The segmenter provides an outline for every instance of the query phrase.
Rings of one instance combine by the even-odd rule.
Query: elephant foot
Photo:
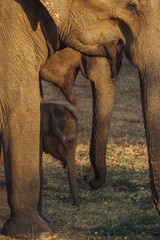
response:
[[[93,189],[96,190],[103,186],[105,183],[105,179],[103,180],[97,179],[95,180],[96,179],[92,180],[89,182],[89,186]]]
[[[2,234],[6,236],[8,236],[12,238],[23,239],[36,239],[36,240],[40,239],[49,240],[57,238],[57,234],[55,233],[55,229],[48,223],[42,219],[39,215],[36,216],[29,219],[25,218],[25,216],[22,218],[20,218],[10,217],[4,225],[2,230]]]

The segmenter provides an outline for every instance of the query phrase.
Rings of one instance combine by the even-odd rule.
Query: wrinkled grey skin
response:
[[[2,233],[12,237],[18,237],[24,239],[44,238],[50,235],[54,235],[55,231],[47,222],[43,217],[38,214],[37,207],[39,199],[40,186],[39,157],[40,115],[39,71],[41,67],[46,61],[48,57],[59,47],[59,39],[69,46],[84,53],[105,57],[109,55],[112,62],[112,57],[108,50],[120,39],[123,41],[126,54],[132,63],[138,67],[140,73],[142,101],[147,138],[149,156],[150,178],[153,196],[158,212],[160,207],[160,165],[159,161],[160,153],[159,143],[160,139],[160,97],[159,90],[160,66],[159,62],[160,34],[160,20],[159,15],[160,9],[159,0],[85,0],[41,0],[42,4],[37,0],[0,0],[0,53],[0,134],[4,152],[6,180],[8,197],[8,201],[11,211],[11,215],[3,227]]]
[[[50,57],[42,67],[40,71],[40,76],[45,80],[53,83],[60,87],[62,91],[70,102],[74,102],[74,86],[75,80],[79,70],[81,70],[83,76],[87,78],[91,81],[93,102],[93,111],[92,134],[90,148],[90,159],[94,169],[95,173],[95,179],[90,182],[90,186],[95,189],[99,188],[105,183],[106,171],[106,146],[107,142],[111,116],[113,107],[114,93],[114,88],[116,79],[112,77],[117,75],[119,71],[121,64],[123,45],[119,41],[114,47],[114,49],[110,49],[115,60],[114,69],[111,67],[107,58],[97,57],[92,57],[86,56],[70,48],[66,48],[58,51]]]
[[[75,159],[75,155],[77,135],[77,120],[73,112],[64,106],[60,105],[47,103],[47,104],[42,103],[41,106],[41,155],[43,150],[46,153],[50,153],[54,157],[62,161],[63,167],[68,169],[68,176],[70,188],[73,199],[73,205],[78,205],[77,183],[76,181],[77,177]]]

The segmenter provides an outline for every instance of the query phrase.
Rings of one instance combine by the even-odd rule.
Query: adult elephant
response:
[[[84,52],[89,54],[93,53],[103,56],[105,55],[108,44],[103,45],[103,43],[111,42],[117,38],[123,40],[126,55],[133,65],[137,67],[139,71],[143,112],[148,148],[149,169],[151,189],[153,196],[153,200],[158,211],[160,214],[160,150],[159,146],[160,138],[160,82],[159,84],[160,76],[160,58],[159,54],[160,46],[160,7],[159,0],[108,0],[104,1],[88,0],[73,4],[79,14],[75,15],[75,9],[70,8],[70,13],[74,15],[74,21],[77,25],[72,26],[72,24],[67,26],[73,29],[74,27],[74,34],[77,33],[79,43],[73,41],[75,35],[69,35],[71,36],[64,35],[62,40],[73,48],[82,51],[82,47]],[[78,35],[80,21],[83,22],[83,31],[82,35]],[[94,44],[98,34],[99,36],[98,46]],[[83,20],[83,16],[87,16],[85,22]],[[88,7],[91,7],[90,11],[88,11]],[[90,33],[96,31],[94,35]]]
[[[147,139],[149,162],[149,168],[151,188],[154,202],[159,213],[160,210],[160,159],[160,151],[159,147],[160,135],[160,98],[159,90],[160,88],[159,82],[160,74],[159,52],[160,46],[160,16],[159,18],[160,7],[159,0],[105,0],[98,1],[94,0],[88,0],[86,1],[74,1],[69,7],[69,15],[64,15],[71,19],[70,22],[66,22],[65,29],[70,29],[74,30],[69,34],[62,33],[62,41],[71,46],[71,47],[89,54],[95,54],[103,56],[108,55],[108,49],[115,40],[120,39],[123,41],[125,48],[125,52],[131,63],[137,67],[139,71],[143,112]],[[104,158],[100,158],[102,163],[101,167],[105,170],[105,163]],[[97,172],[98,179],[104,179],[101,174]],[[97,181],[93,184],[97,186],[101,185],[101,181]],[[78,41],[75,43],[75,36],[78,36]],[[78,35],[82,27],[83,29],[82,34]],[[59,23],[61,18],[59,13]],[[103,97],[100,101],[104,101]],[[102,152],[96,153],[100,155]],[[86,19],[84,21],[84,15]]]
[[[66,23],[65,28],[73,30],[70,35],[63,33],[61,40],[72,47],[80,51],[90,54],[95,54],[103,56],[108,55],[109,51],[108,50],[116,39],[121,39],[124,43],[126,55],[133,65],[137,67],[139,71],[143,111],[146,133],[148,149],[149,168],[151,188],[153,196],[153,200],[159,213],[160,211],[160,150],[159,146],[160,136],[160,83],[159,85],[160,73],[159,53],[160,45],[160,15],[159,17],[160,7],[159,0],[111,0],[103,1],[89,0],[87,1],[79,1],[75,2],[69,6],[69,15],[67,15],[71,21]],[[78,34],[82,27],[81,23],[83,23],[83,30],[81,35]],[[78,41],[75,43],[75,36],[78,35]],[[59,23],[61,18],[59,14]],[[70,17],[74,15],[74,19]],[[73,24],[73,19],[76,24]],[[84,22],[84,16],[86,17]]]
[[[0,135],[2,135],[5,163],[6,180],[8,196],[8,202],[11,209],[11,216],[5,224],[3,228],[3,234],[25,239],[34,238],[45,238],[49,235],[54,234],[54,230],[50,226],[37,211],[40,187],[39,172],[39,142],[40,120],[39,75],[39,70],[50,54],[54,52],[59,47],[59,39],[69,46],[85,53],[103,56],[110,55],[108,49],[120,39],[124,42],[126,54],[133,64],[137,66],[140,72],[143,108],[148,142],[150,173],[151,184],[154,201],[158,210],[160,205],[160,187],[159,180],[160,170],[159,157],[160,153],[159,146],[160,133],[159,124],[160,120],[159,111],[159,85],[160,69],[158,51],[160,46],[159,39],[160,35],[159,0],[109,0],[105,1],[87,0],[41,0],[42,4],[37,0],[1,0],[0,5],[0,53]],[[113,57],[109,56],[111,61]]]
[[[159,146],[160,138],[160,82],[159,84],[160,76],[160,58],[159,54],[160,46],[160,7],[159,0],[111,0],[103,1],[89,0],[87,1],[83,1],[83,5],[81,6],[81,0],[76,5],[76,9],[79,14],[75,16],[75,12],[70,9],[70,13],[74,12],[74,22],[79,26],[80,22],[83,22],[84,28],[83,34],[78,37],[78,43],[73,40],[75,35],[63,35],[63,40],[73,48],[75,48],[81,51],[83,47],[86,53],[93,53],[101,55],[105,55],[106,44],[103,48],[101,44],[102,43],[110,42],[117,38],[123,40],[126,55],[133,65],[137,67],[139,71],[143,112],[148,148],[149,169],[151,189],[153,196],[153,200],[158,211],[160,214],[160,150]],[[99,45],[95,45],[95,40],[98,35],[99,32]],[[74,28],[74,34],[79,31],[80,27]],[[83,20],[83,16],[87,16],[85,22]],[[92,10],[88,11],[89,5]],[[92,31],[97,31],[93,34],[91,34]],[[86,6],[83,10],[82,6]]]
[[[77,12],[77,5],[81,2],[77,0],[72,1],[68,0],[60,1],[18,0],[1,0],[0,3],[0,63],[0,142],[3,146],[7,192],[8,194],[8,201],[11,211],[10,217],[5,224],[2,230],[3,234],[8,236],[25,239],[44,238],[54,235],[55,231],[44,218],[38,208],[40,188],[39,153],[40,117],[39,71],[41,67],[50,55],[56,51],[59,47],[59,40],[66,40],[71,37],[73,44],[85,52],[96,54],[106,55],[107,46],[112,47],[118,39],[115,36],[106,46],[99,40],[101,33],[98,27],[93,42],[88,44],[88,51],[83,45],[79,47],[79,42],[88,43],[88,36],[83,35],[84,23],[87,18],[78,25],[74,20],[75,16],[79,17],[79,12]],[[98,20],[94,15],[93,6],[87,6],[81,1],[82,7],[86,12],[86,6],[93,14],[93,23]],[[78,39],[82,34],[82,40]],[[78,30],[75,34],[75,28]]]

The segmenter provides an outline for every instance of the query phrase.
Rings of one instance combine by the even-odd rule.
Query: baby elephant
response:
[[[67,167],[68,171],[68,176],[70,188],[73,199],[73,205],[78,205],[77,183],[77,179],[75,159],[76,142],[77,136],[77,131],[78,129],[77,124],[77,120],[73,112],[64,106],[55,104],[45,103],[47,104],[41,104],[41,152],[50,153],[54,157],[62,161],[64,168]]]

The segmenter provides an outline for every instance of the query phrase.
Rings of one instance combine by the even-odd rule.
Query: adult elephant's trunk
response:
[[[114,97],[115,79],[110,77],[110,67],[107,59],[103,58],[96,58],[92,60],[96,62],[94,62],[94,68],[90,70],[89,74],[89,78],[91,81],[92,90],[93,98],[93,115],[92,132],[90,150],[90,158],[95,174],[95,179],[90,181],[90,185],[93,189],[97,189],[101,187],[105,183],[106,173],[106,147],[108,138],[108,134],[112,112],[113,106]]]
[[[75,207],[78,203],[78,199],[77,186],[77,174],[76,169],[75,156],[76,144],[73,145],[75,146],[73,146],[68,150],[70,151],[67,151],[65,159],[67,163],[68,175],[69,184],[71,192],[71,194],[73,198],[73,205],[75,205]]]
[[[159,84],[160,76],[160,70],[158,73],[158,68],[159,68],[158,64],[155,62],[154,66],[151,67],[151,64],[149,69],[147,69],[146,67],[144,75],[140,74],[141,84],[142,103],[145,125],[147,140],[148,148],[149,162],[149,166],[150,180],[153,197],[154,202],[158,211],[159,214],[160,212],[160,82]],[[152,73],[150,72],[153,71]]]

